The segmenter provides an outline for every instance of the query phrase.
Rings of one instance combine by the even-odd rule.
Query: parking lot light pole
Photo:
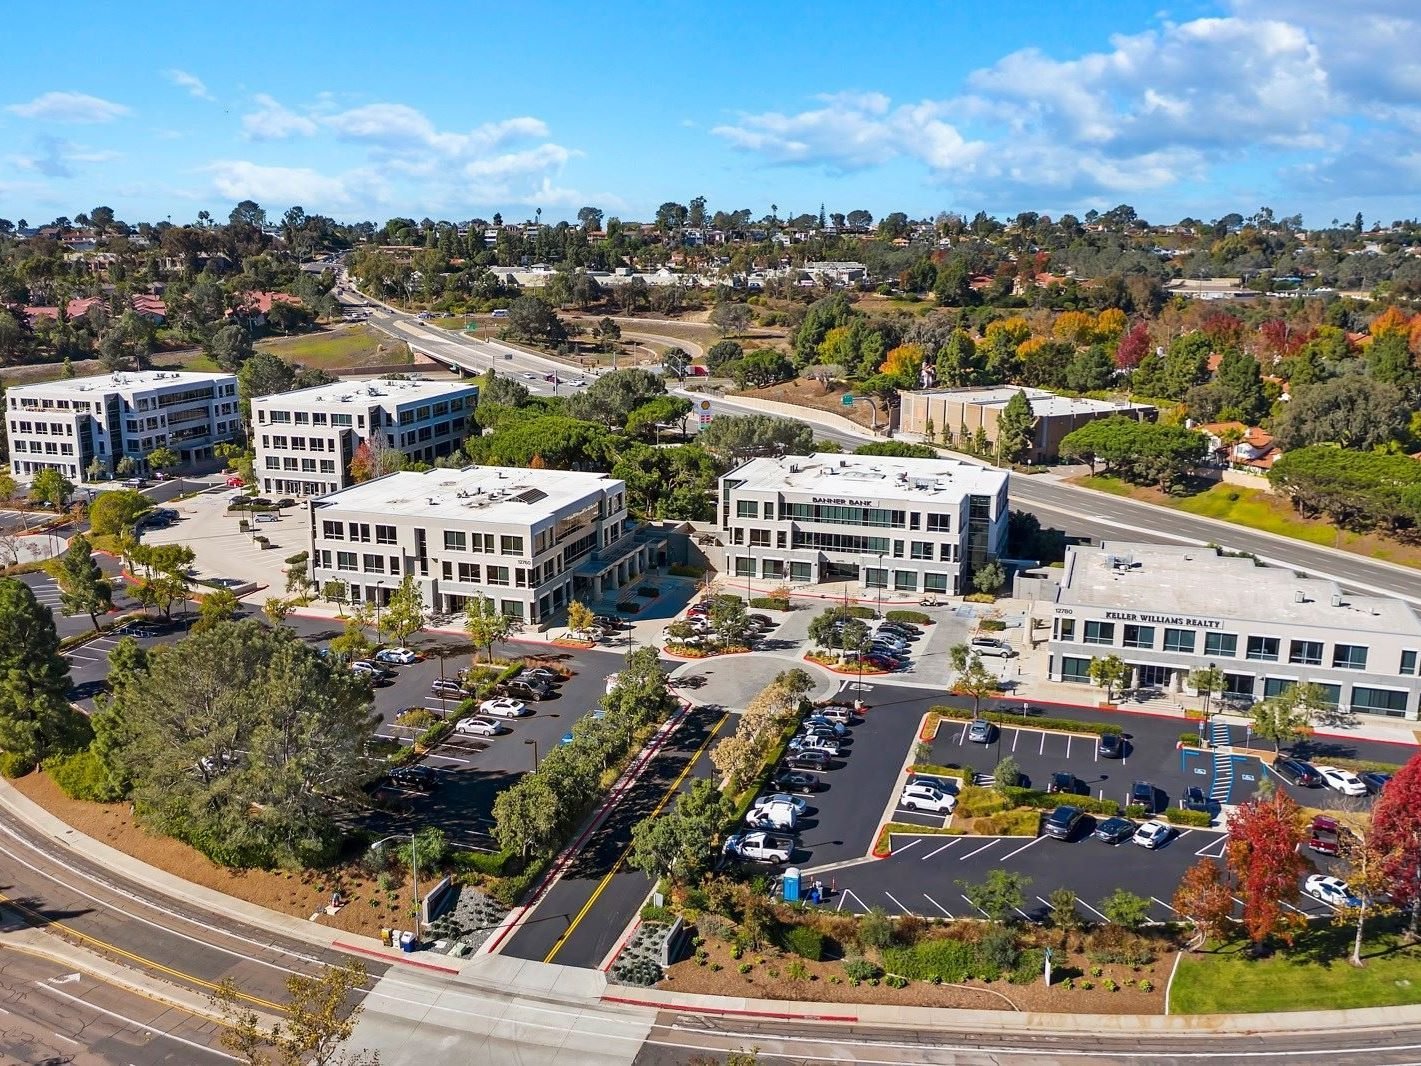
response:
[[[377,841],[369,847],[372,852],[391,840],[402,840],[408,837],[411,845],[411,860],[415,926],[414,931],[417,939],[421,931],[420,906],[418,887],[417,846],[414,833],[408,834],[394,834]]]
[[[884,562],[885,554],[880,552],[878,555],[878,564],[879,578],[877,590],[877,615],[881,620],[882,616],[882,602],[883,590],[887,580],[887,574],[884,568]]]
[[[375,603],[376,609],[376,631],[377,643],[382,641],[381,616],[382,604],[384,589],[383,581],[376,582],[376,591]]]
[[[536,739],[525,739],[524,744],[533,746],[533,769],[535,773],[538,766],[539,758],[538,747]]]

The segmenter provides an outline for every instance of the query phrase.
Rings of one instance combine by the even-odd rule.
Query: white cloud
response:
[[[164,77],[177,86],[184,89],[192,96],[196,98],[211,101],[215,99],[203,81],[195,75],[177,68],[171,68],[163,72]]]
[[[242,115],[242,127],[244,136],[255,141],[281,140],[294,136],[310,136],[317,132],[318,126],[314,120],[289,109],[268,95],[258,94],[254,98],[259,110]]]
[[[79,123],[100,123],[112,121],[130,114],[130,110],[127,106],[78,92],[52,91],[43,94],[28,102],[8,105],[6,110],[23,117],[54,122]]]
[[[240,160],[219,160],[203,168],[212,178],[214,189],[225,197],[235,200],[248,199],[271,201],[284,204],[320,204],[324,208],[347,207],[358,199],[353,185],[362,184],[354,176],[332,177],[323,175],[311,168],[268,166]]]
[[[68,178],[74,176],[77,168],[84,165],[111,161],[119,157],[119,153],[80,145],[62,138],[51,136],[43,136],[36,139],[34,152],[11,155],[8,161],[18,169],[40,174],[48,178]]]

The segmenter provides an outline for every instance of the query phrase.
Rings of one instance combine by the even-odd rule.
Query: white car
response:
[[[494,719],[485,717],[472,717],[459,720],[455,726],[455,732],[462,734],[489,737],[497,736],[505,731],[506,727]]]
[[[904,786],[899,802],[900,806],[910,810],[919,810],[937,813],[951,813],[955,808],[957,800],[955,796],[930,785],[918,782],[911,782]]]
[[[378,662],[390,664],[407,665],[417,662],[419,657],[415,652],[407,648],[385,648],[376,652],[373,657]]]
[[[788,805],[793,807],[798,815],[802,816],[808,812],[808,802],[801,796],[795,796],[785,793],[775,793],[763,795],[755,799],[751,806],[751,810],[753,810],[774,804]]]
[[[1312,874],[1306,878],[1303,889],[1305,893],[1320,901],[1335,907],[1352,907],[1359,906],[1361,901],[1351,892],[1347,883],[1334,876]]]
[[[525,703],[510,697],[498,697],[483,701],[479,706],[480,714],[509,718],[515,718],[524,716],[530,713]]]
[[[777,804],[773,803],[751,809],[745,820],[748,826],[758,829],[783,830],[794,830],[798,821],[798,812],[792,804]]]
[[[1322,777],[1326,786],[1348,796],[1364,796],[1367,792],[1365,784],[1352,772],[1336,767],[1321,765],[1316,765],[1315,769]]]
[[[723,851],[726,855],[751,861],[771,863],[789,863],[793,848],[793,840],[787,837],[776,836],[762,830],[735,834],[726,840]]]
[[[1151,820],[1140,825],[1132,839],[1136,844],[1149,849],[1156,849],[1169,840],[1173,833],[1172,826],[1157,820]]]

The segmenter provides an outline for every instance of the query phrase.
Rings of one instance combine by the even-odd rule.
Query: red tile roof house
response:
[[[1229,469],[1264,477],[1282,454],[1271,435],[1258,427],[1248,427],[1238,420],[1200,425],[1194,428],[1208,437],[1210,456],[1216,463]]]
[[[166,319],[166,306],[160,298],[145,294],[130,297],[130,306],[138,315],[160,324]],[[65,316],[69,321],[84,318],[96,306],[101,306],[105,302],[99,297],[72,298],[65,306]],[[31,306],[24,309],[24,313],[32,325],[38,318],[45,317],[58,320],[59,308],[51,306]]]
[[[305,306],[299,297],[287,293],[258,291],[250,291],[242,294],[240,309],[244,316],[250,318],[255,326],[263,326],[274,302],[280,302],[298,306]],[[229,316],[235,312],[228,311]]]

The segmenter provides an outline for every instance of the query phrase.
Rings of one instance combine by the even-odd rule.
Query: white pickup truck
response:
[[[789,863],[794,846],[792,838],[761,831],[736,833],[726,840],[723,849],[724,854],[730,857],[749,861],[765,863]]]

